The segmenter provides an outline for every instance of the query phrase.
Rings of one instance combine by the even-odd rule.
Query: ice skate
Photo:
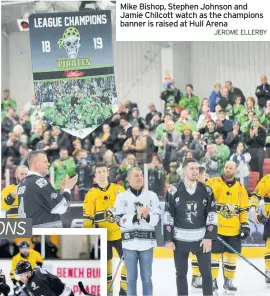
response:
[[[219,296],[218,289],[217,280],[215,279],[213,279],[213,295],[215,296]]]
[[[198,276],[192,276],[192,278],[191,289],[193,293],[200,292],[201,292],[202,286],[202,277]]]
[[[232,279],[226,278],[225,278],[225,282],[223,286],[224,290],[224,295],[228,295],[232,296],[235,295],[235,294],[237,290],[237,289],[233,284]]]

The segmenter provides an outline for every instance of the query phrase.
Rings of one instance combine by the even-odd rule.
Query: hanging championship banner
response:
[[[29,26],[31,53],[36,101],[40,108],[42,119],[52,125],[58,126],[65,131],[79,138],[84,138],[114,113],[117,109],[117,100],[113,62],[111,11],[84,11],[82,12],[32,14],[29,18]]]

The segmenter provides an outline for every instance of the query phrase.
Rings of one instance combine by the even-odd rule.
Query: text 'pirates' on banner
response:
[[[173,1],[165,0],[151,0],[141,1],[119,0],[116,4],[116,40],[119,41],[270,41],[270,1],[262,0],[189,0],[190,1],[178,0]]]
[[[112,45],[111,11],[82,11],[84,12],[52,13],[34,14],[29,17],[29,24],[31,53],[36,103],[40,111],[40,115],[44,121],[53,126],[57,126],[76,137],[83,138],[89,134],[113,114],[114,107],[117,103],[117,99],[114,73]]]

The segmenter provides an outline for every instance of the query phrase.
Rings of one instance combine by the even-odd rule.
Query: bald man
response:
[[[1,197],[1,209],[6,212],[6,218],[18,218],[18,201],[17,188],[19,183],[24,179],[28,172],[28,167],[27,167],[23,165],[17,167],[15,174],[16,180],[16,184],[12,184],[6,187],[2,190]]]
[[[242,240],[245,240],[250,235],[250,230],[248,221],[249,203],[248,194],[244,186],[239,182],[235,180],[236,167],[236,163],[232,161],[226,161],[224,169],[224,174],[220,177],[216,177],[208,180],[206,184],[210,186],[213,192],[217,206],[218,222],[218,235],[226,242],[240,253],[241,251]],[[212,255],[212,266],[213,290],[217,293],[218,289],[217,282],[220,260],[223,253],[224,275],[224,279],[225,281],[223,286],[225,293],[229,293],[237,291],[237,289],[232,282],[235,276],[236,266],[236,257],[237,255],[227,248],[218,240],[213,242]]]
[[[255,94],[256,94],[258,100],[258,104],[260,108],[260,110],[263,114],[264,109],[263,109],[265,106],[268,99],[269,101],[270,97],[270,85],[268,84],[266,75],[261,75],[260,79],[261,83],[261,85],[257,86]]]
[[[32,151],[28,157],[28,161],[30,170],[24,180],[20,184],[18,189],[19,205],[18,213],[20,218],[32,218],[33,227],[38,228],[59,228],[63,227],[60,216],[66,212],[70,203],[71,194],[71,190],[75,185],[78,179],[78,175],[77,175],[71,179],[67,176],[61,184],[61,193],[57,192],[45,177],[49,174],[49,163],[46,154],[41,151]]]

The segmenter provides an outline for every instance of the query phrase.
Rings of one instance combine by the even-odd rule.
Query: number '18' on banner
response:
[[[53,126],[58,126],[65,131],[79,138],[84,138],[101,124],[117,110],[117,98],[114,73],[113,59],[111,13],[110,11],[85,11],[81,12],[32,14],[29,19],[30,42],[36,103],[40,109],[40,114],[44,121]]]

